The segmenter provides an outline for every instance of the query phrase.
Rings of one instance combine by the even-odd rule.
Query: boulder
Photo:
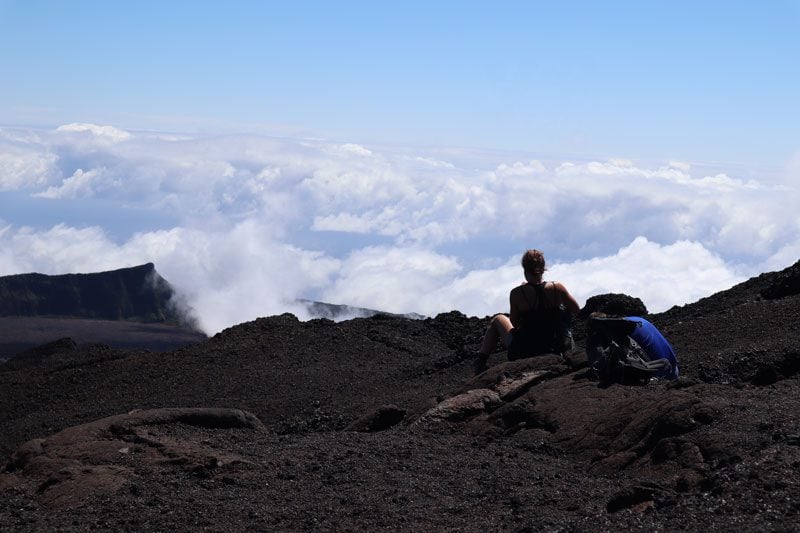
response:
[[[630,316],[642,316],[648,314],[647,308],[640,298],[628,296],[629,295],[614,293],[609,293],[590,297],[578,315],[581,318],[587,318],[592,313],[599,312],[611,315]]]
[[[474,389],[450,398],[443,401],[416,420],[412,426],[417,427],[423,426],[427,427],[442,422],[464,422],[478,415],[489,412],[503,404],[498,392],[488,389]]]
[[[394,405],[386,405],[380,407],[374,411],[354,421],[345,428],[346,431],[371,432],[383,431],[396,425],[404,419],[407,411]]]
[[[35,492],[41,502],[56,507],[77,506],[93,495],[116,492],[132,476],[135,469],[143,466],[157,468],[175,466],[195,472],[218,468],[227,465],[247,462],[244,458],[218,452],[203,439],[170,435],[173,426],[182,425],[209,430],[241,428],[261,432],[266,431],[262,423],[252,414],[236,409],[208,408],[166,408],[131,412],[68,428],[49,437],[31,440],[19,447],[0,476],[0,486],[18,484],[20,478],[35,487]]]

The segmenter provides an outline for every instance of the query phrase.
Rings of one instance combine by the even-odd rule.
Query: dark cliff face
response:
[[[173,303],[174,291],[168,282],[157,273],[153,264],[149,263],[140,266],[92,274],[69,274],[52,276],[34,273],[0,277],[0,316],[51,316],[117,320],[133,320],[143,322],[157,322],[180,323],[186,322]]]

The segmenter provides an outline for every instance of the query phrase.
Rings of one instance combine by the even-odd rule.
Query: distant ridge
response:
[[[196,320],[188,307],[176,301],[176,295],[169,282],[159,275],[152,262],[143,265],[98,273],[82,274],[47,275],[35,273],[5,276],[0,277],[0,363],[23,351],[64,338],[81,345],[97,343],[119,348],[165,351],[176,349],[204,340],[207,336],[199,331]]]
[[[35,273],[4,276],[0,277],[0,316],[55,317],[86,318],[108,320],[127,320],[149,323],[166,323],[188,325],[191,320],[186,318],[175,305],[174,298],[175,294],[169,283],[157,273],[153,262],[139,266],[97,273],[80,274],[47,275]]]
[[[417,313],[396,314],[377,310],[346,305],[327,303],[304,299],[298,299],[297,302],[305,307],[309,314],[315,318],[323,318],[337,321],[355,318],[366,318],[378,315],[382,315],[413,319],[423,319],[427,317]]]

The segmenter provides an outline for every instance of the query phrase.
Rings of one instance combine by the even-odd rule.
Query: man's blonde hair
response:
[[[546,269],[544,256],[541,251],[534,249],[529,249],[523,254],[521,262],[523,268],[527,273],[542,275]]]

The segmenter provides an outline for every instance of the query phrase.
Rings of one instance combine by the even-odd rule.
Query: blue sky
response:
[[[800,225],[794,211],[800,167],[800,1],[744,2],[248,2],[173,1],[155,2],[0,0],[0,275],[32,270],[55,272],[109,268],[153,260],[164,275],[176,277],[207,319],[208,330],[283,309],[297,296],[404,312],[434,313],[456,307],[478,315],[503,310],[509,287],[519,278],[518,257],[527,246],[543,248],[560,276],[581,299],[603,290],[639,295],[655,310],[691,301],[765,269],[785,266],[800,257]],[[240,305],[255,283],[263,287],[257,305]],[[209,251],[227,249],[226,260]]]
[[[797,147],[799,112],[800,3],[796,1],[748,2],[411,2],[392,4],[377,2],[113,2],[5,1],[0,4],[0,51],[5,81],[0,88],[0,118],[5,123],[111,122],[130,127],[204,125],[205,120],[271,128],[354,141],[515,149],[546,153],[661,158],[665,157],[772,165],[788,159]]]

